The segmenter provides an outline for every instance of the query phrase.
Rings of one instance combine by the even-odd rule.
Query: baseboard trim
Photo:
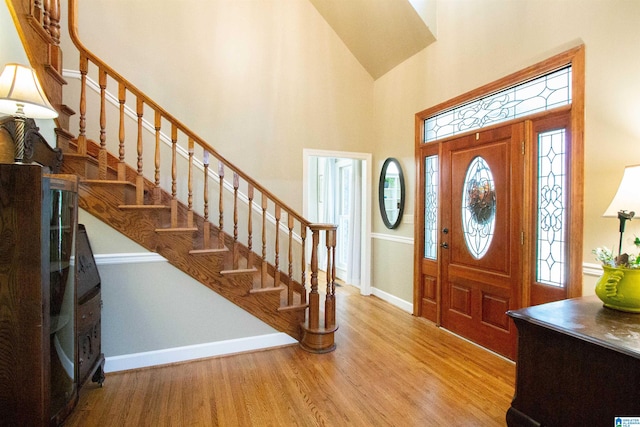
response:
[[[169,364],[211,357],[222,356],[298,344],[296,340],[284,333],[275,333],[266,335],[193,345],[125,355],[106,357],[105,364],[105,372],[109,373]]]
[[[373,295],[409,313],[413,314],[413,307],[412,303],[408,302],[388,293],[376,288],[372,288],[372,295]]]

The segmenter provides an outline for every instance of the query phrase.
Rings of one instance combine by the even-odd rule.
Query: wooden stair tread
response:
[[[103,185],[125,185],[135,187],[135,184],[132,183],[128,181],[109,180],[93,179],[80,179],[80,184]]]
[[[229,251],[230,250],[226,247],[222,248],[218,248],[198,249],[191,250],[190,249],[189,254],[196,255],[203,255],[214,254],[225,253]]]
[[[198,227],[176,227],[170,228],[172,227],[168,228],[157,228],[156,227],[155,232],[160,233],[171,233],[190,232],[194,232],[198,231]]]
[[[99,163],[97,159],[93,157],[86,154],[79,154],[75,152],[69,151],[65,151],[63,154],[65,159],[66,158],[74,158],[83,159],[92,163],[98,164]]]
[[[166,205],[155,205],[143,204],[141,205],[119,205],[118,208],[121,209],[133,209],[131,210],[138,209],[170,209],[170,206]]]
[[[255,268],[246,268],[244,269],[236,269],[224,270],[220,271],[220,274],[225,275],[230,275],[249,274],[253,274],[259,271]]]
[[[273,292],[280,292],[287,289],[286,288],[286,287],[282,285],[275,287],[256,288],[250,289],[249,293],[251,294],[255,294]]]
[[[291,311],[304,310],[309,306],[308,303],[304,303],[306,304],[296,304],[278,307],[277,311],[282,312]]]

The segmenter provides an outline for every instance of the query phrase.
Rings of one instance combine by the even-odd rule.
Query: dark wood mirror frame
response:
[[[387,158],[384,163],[380,174],[379,187],[378,196],[379,194],[379,206],[382,219],[387,228],[392,229],[398,227],[401,221],[404,209],[405,193],[405,186],[403,172],[398,160],[394,158]],[[396,203],[397,216],[394,218],[389,216],[387,209],[386,196],[392,197],[390,203]],[[395,177],[389,175],[389,166],[397,168],[397,180],[391,179]],[[398,187],[390,188],[388,186],[390,182],[396,182]],[[385,191],[392,194],[385,194]]]

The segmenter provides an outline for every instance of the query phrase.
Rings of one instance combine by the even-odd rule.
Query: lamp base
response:
[[[16,163],[23,163],[25,147],[25,116],[15,115],[14,117],[16,125],[15,136],[15,152],[14,159]]]

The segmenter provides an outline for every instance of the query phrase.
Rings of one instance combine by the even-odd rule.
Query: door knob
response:
[[[447,242],[444,242],[440,244],[441,247],[445,249],[448,249],[449,247]]]

